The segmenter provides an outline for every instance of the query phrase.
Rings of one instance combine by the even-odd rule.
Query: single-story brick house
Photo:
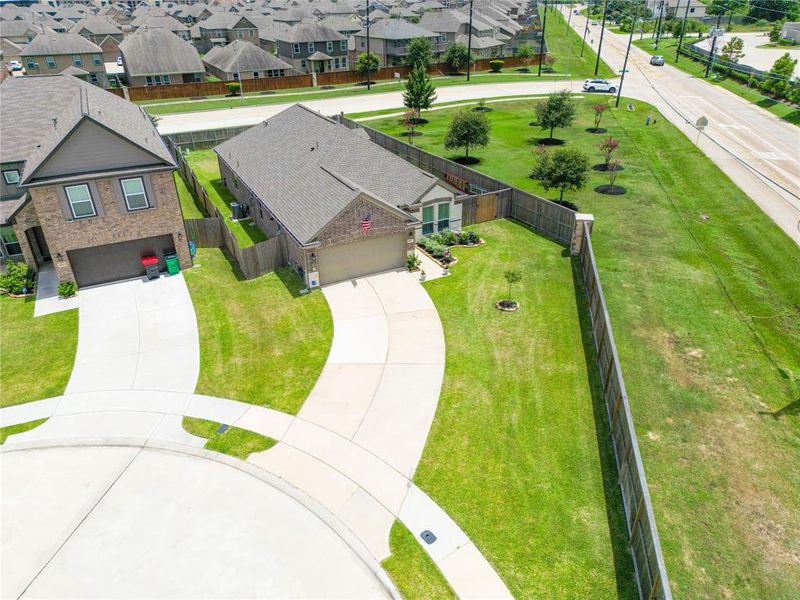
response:
[[[373,143],[363,131],[353,130],[304,106],[297,104],[216,147],[221,174],[225,184],[269,237],[285,232],[289,261],[311,288],[390,269],[402,268],[420,236],[447,229],[461,229],[461,204],[456,199],[456,190],[437,178]]]
[[[0,120],[2,187],[0,206],[3,259],[23,260],[36,270],[51,264],[60,280],[73,280],[81,287],[144,275],[141,259],[146,255],[156,255],[164,269],[164,252],[176,250],[182,269],[191,266],[185,229],[173,176],[176,163],[149,117],[141,108],[113,94],[68,75],[11,78],[0,86],[0,104],[17,117]]]

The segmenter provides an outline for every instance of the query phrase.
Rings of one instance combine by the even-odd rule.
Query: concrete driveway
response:
[[[79,328],[78,345],[74,367],[66,390],[67,394],[93,391],[116,390],[158,390],[192,392],[195,388],[199,371],[199,346],[197,324],[191,299],[182,274],[150,281],[144,279],[126,281],[82,289],[79,298]]]

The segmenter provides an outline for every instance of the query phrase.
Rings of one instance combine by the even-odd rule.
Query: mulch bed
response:
[[[423,248],[417,244],[416,249],[429,258],[438,264],[443,268],[452,266],[458,262],[457,258],[451,256],[453,260],[449,263],[445,264],[442,260],[437,258],[433,256],[429,253]]]
[[[458,157],[454,159],[454,163],[455,162],[462,165],[475,165],[480,163],[480,158],[472,157]]]
[[[595,192],[607,195],[624,195],[627,191],[625,187],[619,186],[602,185],[595,188],[594,189]]]
[[[276,93],[275,91],[271,90],[267,90],[259,92],[260,95],[271,95]]]
[[[496,302],[495,307],[499,310],[506,312],[513,312],[519,309],[520,303],[516,301],[512,300],[501,300]]]
[[[416,131],[412,132],[408,131],[400,134],[401,136],[406,137],[418,137],[423,135],[423,133],[421,132]]]
[[[619,172],[624,170],[624,167],[620,165],[613,169],[607,168],[610,166],[603,163],[597,164],[592,167],[593,170],[601,172],[607,172],[612,171]]]
[[[328,90],[335,89],[335,86],[333,85],[324,85],[319,88],[323,90]]]
[[[535,141],[537,144],[547,146],[556,146],[565,144],[565,140],[560,139],[556,138],[541,138]]]
[[[592,127],[585,129],[586,132],[594,134],[599,134],[606,133],[608,129],[600,127],[598,128]]]
[[[472,108],[473,111],[480,112],[491,112],[493,109],[489,107],[483,106],[477,106]]]

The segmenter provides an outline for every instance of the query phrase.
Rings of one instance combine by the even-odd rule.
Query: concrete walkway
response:
[[[47,263],[40,267],[37,277],[36,294],[36,298],[34,308],[34,317],[38,317],[64,311],[78,308],[79,304],[78,296],[66,299],[58,297],[58,277],[52,263]]]
[[[193,305],[182,274],[155,280],[138,279],[81,289],[79,300],[79,324],[78,347],[73,371],[65,393],[107,390],[142,389],[193,392],[199,375],[199,338]]]

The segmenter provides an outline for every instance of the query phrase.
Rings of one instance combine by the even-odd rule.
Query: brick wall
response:
[[[321,247],[335,246],[377,237],[395,234],[399,232],[408,232],[411,228],[404,218],[382,207],[363,192],[355,202],[325,227],[318,237]],[[369,214],[371,225],[366,233],[362,230],[361,223],[362,219]]]
[[[13,227],[22,251],[23,257],[26,263],[33,269],[38,270],[38,265],[41,261],[41,256],[37,249],[29,244],[25,231],[40,224],[33,204],[29,202],[26,206],[21,209],[14,218],[14,222]]]

